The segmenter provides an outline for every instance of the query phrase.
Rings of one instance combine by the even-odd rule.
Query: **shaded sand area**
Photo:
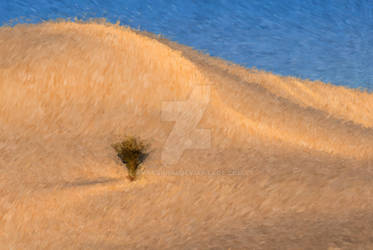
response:
[[[197,52],[189,48],[166,40],[154,35],[135,31],[116,25],[92,23],[88,24],[64,22],[0,28],[0,249],[295,249],[373,249],[373,94],[319,82],[305,81],[241,67]],[[152,152],[144,164],[144,169],[138,181],[132,183],[126,178],[127,174],[110,145],[120,140],[123,135],[139,136],[151,144]]]

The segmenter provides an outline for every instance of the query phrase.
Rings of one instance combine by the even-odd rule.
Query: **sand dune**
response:
[[[372,203],[373,149],[373,94],[324,83],[274,75],[270,73],[241,67],[151,34],[107,23],[52,22],[35,25],[19,25],[0,29],[0,249],[9,249],[230,249],[373,249],[373,207]],[[152,151],[144,166],[144,171],[135,183],[126,179],[127,174],[110,145],[120,140],[125,135],[136,135],[150,143]]]

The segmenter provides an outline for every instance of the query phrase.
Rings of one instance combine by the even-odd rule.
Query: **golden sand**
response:
[[[325,83],[278,76],[270,73],[246,68],[212,57],[154,35],[107,23],[50,22],[36,25],[20,25],[0,28],[0,249],[310,249],[373,249],[373,163],[373,94]],[[137,181],[131,182],[126,178],[127,174],[111,145],[121,139],[123,135],[135,135],[150,143],[153,150],[143,166],[145,170]]]

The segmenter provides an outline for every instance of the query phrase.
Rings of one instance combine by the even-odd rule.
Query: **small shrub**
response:
[[[134,137],[127,137],[126,139],[119,143],[111,145],[117,153],[117,155],[126,166],[128,171],[129,179],[133,182],[136,178],[136,173],[140,164],[145,160],[148,155],[147,151],[149,146],[145,144],[138,139]]]

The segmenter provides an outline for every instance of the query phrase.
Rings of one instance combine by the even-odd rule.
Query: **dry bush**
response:
[[[129,179],[133,182],[136,178],[136,173],[141,163],[147,158],[149,145],[146,144],[139,139],[135,137],[126,137],[122,142],[111,145],[117,153],[117,155],[126,166],[128,170]]]

